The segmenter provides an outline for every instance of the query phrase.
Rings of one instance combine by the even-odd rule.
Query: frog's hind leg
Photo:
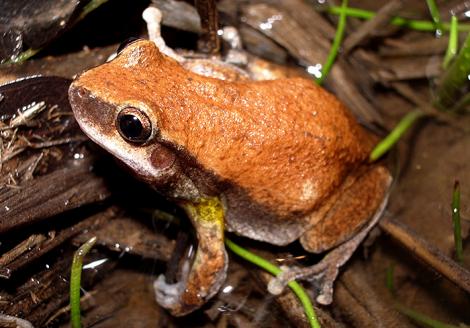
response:
[[[386,206],[391,179],[386,170],[380,166],[367,171],[356,183],[350,185],[333,207],[332,215],[327,216],[312,229],[306,233],[309,238],[300,240],[306,249],[313,252],[322,252],[324,248],[331,249],[321,261],[313,266],[301,268],[287,268],[277,277],[271,281],[268,287],[269,291],[274,294],[279,294],[288,282],[295,279],[312,280],[318,283],[319,293],[316,298],[318,303],[326,305],[332,303],[333,291],[333,285],[339,272],[339,268],[346,263],[371,229],[376,225]],[[353,204],[354,210],[364,213],[370,213],[366,226],[361,226],[358,218],[355,220],[351,218],[351,208]],[[336,239],[326,239],[321,242],[308,243],[313,238],[322,238],[322,233],[329,235],[336,235]],[[364,196],[363,201],[359,202],[356,201]],[[342,243],[337,246],[337,239]],[[353,236],[347,240],[348,234]],[[366,195],[373,195],[367,198]],[[359,228],[360,230],[354,234]]]

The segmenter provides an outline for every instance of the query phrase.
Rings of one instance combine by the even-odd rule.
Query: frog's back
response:
[[[321,206],[343,183],[348,175],[364,163],[373,144],[373,137],[359,126],[347,109],[329,93],[308,80],[300,78],[255,82],[220,83],[213,95],[203,95],[208,101],[193,105],[198,118],[190,129],[206,135],[205,139],[189,138],[185,147],[193,152],[204,167],[211,168],[214,174],[234,184],[234,188],[225,191],[228,207],[228,227],[251,238],[260,239],[265,235],[273,242],[273,232],[268,227],[274,227],[283,233],[278,233],[279,244],[296,239],[306,227],[310,214],[319,210]],[[212,122],[200,124],[196,122]]]
[[[184,148],[197,159],[203,167],[208,168],[216,175],[235,184],[249,194],[252,199],[269,208],[275,208],[282,217],[291,213],[306,213],[310,211],[341,183],[347,173],[366,159],[372,144],[372,138],[355,121],[347,109],[330,94],[316,85],[311,81],[299,78],[268,81],[228,83],[224,81],[218,81],[209,88],[205,85],[203,90],[194,87],[190,92],[199,96],[185,106],[192,114],[187,126],[173,131],[175,134],[185,135]],[[204,94],[207,89],[211,94]]]

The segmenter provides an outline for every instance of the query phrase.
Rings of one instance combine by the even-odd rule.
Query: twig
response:
[[[396,220],[385,216],[379,223],[379,226],[401,244],[410,250],[423,261],[431,266],[435,270],[464,290],[468,293],[470,293],[470,272],[445,255],[438,249],[424,240],[408,227]]]
[[[200,17],[201,26],[202,32],[201,39],[198,45],[199,50],[206,53],[213,54],[218,52],[220,48],[220,41],[217,34],[218,28],[218,14],[216,5],[215,0],[196,0],[195,2],[196,8]]]
[[[10,250],[4,254],[0,258],[0,267],[3,267],[7,265],[27,251],[40,244],[47,239],[45,235],[39,234],[33,234]]]
[[[394,14],[401,8],[402,4],[402,0],[393,0],[384,5],[371,20],[365,22],[354,32],[344,41],[343,49],[345,54],[349,52],[357,45],[365,39],[369,35],[377,29],[383,26],[388,23]]]

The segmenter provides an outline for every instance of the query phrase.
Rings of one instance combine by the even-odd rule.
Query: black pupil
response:
[[[128,114],[122,116],[119,123],[122,134],[126,137],[131,140],[142,138],[143,128],[142,124],[138,117]]]

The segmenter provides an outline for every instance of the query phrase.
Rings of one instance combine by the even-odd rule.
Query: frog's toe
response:
[[[180,295],[181,295],[184,289],[184,283],[182,282],[171,284],[166,283],[164,275],[160,275],[154,282],[154,289],[157,302],[162,306],[166,308],[172,308],[178,303]]]
[[[164,275],[160,275],[154,283],[154,287],[157,303],[170,311],[173,316],[182,316],[192,312],[203,305],[220,290],[220,288],[225,281],[228,262],[228,258],[224,249],[220,249],[216,252],[208,252],[200,248],[197,253],[195,261],[188,274],[184,275],[183,280],[173,284],[166,283]]]

